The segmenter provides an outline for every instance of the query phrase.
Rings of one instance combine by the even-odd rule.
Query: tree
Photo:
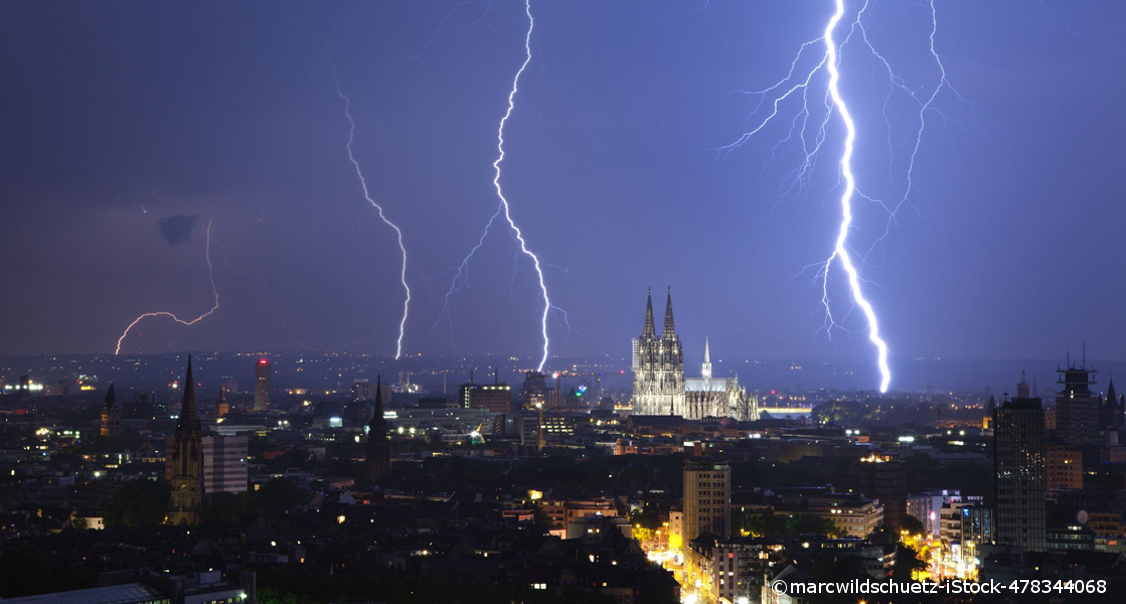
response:
[[[105,510],[104,519],[107,526],[125,526],[130,527],[153,526],[163,523],[167,514],[170,489],[170,484],[163,480],[138,480],[123,487],[115,493],[112,502]]]
[[[922,534],[926,531],[924,524],[917,518],[908,514],[904,514],[901,519],[902,529],[911,535]]]
[[[258,489],[248,493],[246,500],[246,510],[273,517],[285,516],[293,508],[305,504],[308,500],[306,493],[292,480],[284,478],[273,478]]]
[[[233,524],[237,522],[245,511],[247,498],[245,492],[237,494],[223,492],[210,495],[203,511],[203,518],[206,523]]]
[[[917,571],[922,571],[926,569],[927,565],[920,557],[916,550],[906,545],[900,545],[897,550],[896,559],[892,571],[892,577],[895,582],[907,582],[912,580],[913,573]]]

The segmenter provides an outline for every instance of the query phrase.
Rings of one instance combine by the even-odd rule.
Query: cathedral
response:
[[[651,290],[648,297],[642,334],[632,342],[632,367],[634,378],[632,403],[633,413],[637,415],[675,415],[694,420],[710,417],[720,418],[727,417],[742,421],[758,420],[757,397],[738,384],[738,377],[724,378],[713,377],[709,344],[706,337],[704,357],[700,377],[685,378],[682,345],[675,330],[670,289],[668,295],[662,333],[658,336],[655,329]]]

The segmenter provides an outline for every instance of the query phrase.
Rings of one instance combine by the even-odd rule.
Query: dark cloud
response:
[[[162,237],[171,245],[175,245],[189,242],[198,217],[197,215],[175,214],[174,215],[162,216],[159,222],[159,229]]]

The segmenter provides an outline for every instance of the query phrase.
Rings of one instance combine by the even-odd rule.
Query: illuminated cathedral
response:
[[[632,368],[634,376],[632,403],[632,413],[636,415],[675,415],[694,420],[710,417],[728,417],[743,421],[758,420],[757,397],[738,384],[738,377],[724,378],[713,377],[709,342],[705,337],[705,352],[700,377],[685,377],[682,346],[675,329],[670,288],[667,299],[663,329],[660,335],[656,334],[651,292],[648,296],[642,335],[632,340]]]

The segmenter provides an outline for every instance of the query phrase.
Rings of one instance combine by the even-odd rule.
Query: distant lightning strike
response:
[[[133,320],[126,328],[117,341],[114,355],[120,355],[122,345],[132,328],[146,318],[161,316],[169,317],[178,323],[187,326],[191,326],[214,313],[219,307],[219,294],[215,283],[213,266],[210,253],[212,238],[212,221],[209,221],[206,233],[205,255],[209,270],[209,279],[213,295],[213,306],[206,312],[191,320],[185,320],[181,319],[171,312],[163,311],[144,313]]]
[[[405,293],[402,316],[399,325],[399,334],[397,338],[395,360],[400,359],[401,355],[406,323],[408,319],[411,296],[411,291],[406,278],[408,262],[407,252],[403,242],[403,235],[400,227],[388,219],[385,215],[383,207],[374,200],[369,191],[367,183],[360,166],[354,155],[352,144],[355,136],[356,124],[351,113],[351,100],[343,91],[337,72],[333,63],[325,53],[324,57],[331,69],[338,96],[344,101],[344,114],[350,126],[346,147],[349,160],[353,166],[360,182],[365,200],[377,210],[378,215],[383,222],[395,231],[401,254],[401,263],[400,280]]]
[[[473,256],[481,247],[490,229],[498,216],[503,215],[508,224],[521,252],[531,258],[536,273],[544,305],[541,317],[541,331],[543,339],[542,355],[537,367],[537,371],[542,371],[548,359],[550,342],[548,331],[548,317],[552,308],[559,309],[552,305],[546,285],[540,258],[530,250],[521,230],[513,220],[509,203],[503,192],[501,181],[502,172],[501,165],[505,159],[504,138],[504,128],[514,109],[515,98],[518,93],[519,81],[532,59],[531,42],[535,23],[530,9],[530,0],[525,0],[525,11],[529,23],[525,38],[525,59],[516,73],[508,96],[507,109],[498,126],[497,139],[498,157],[493,163],[495,174],[493,182],[499,201],[499,205],[496,211],[490,218],[481,237],[461,263],[446,296],[446,304],[439,319],[443,316],[449,317],[449,301],[461,284],[467,279],[468,263]]]

